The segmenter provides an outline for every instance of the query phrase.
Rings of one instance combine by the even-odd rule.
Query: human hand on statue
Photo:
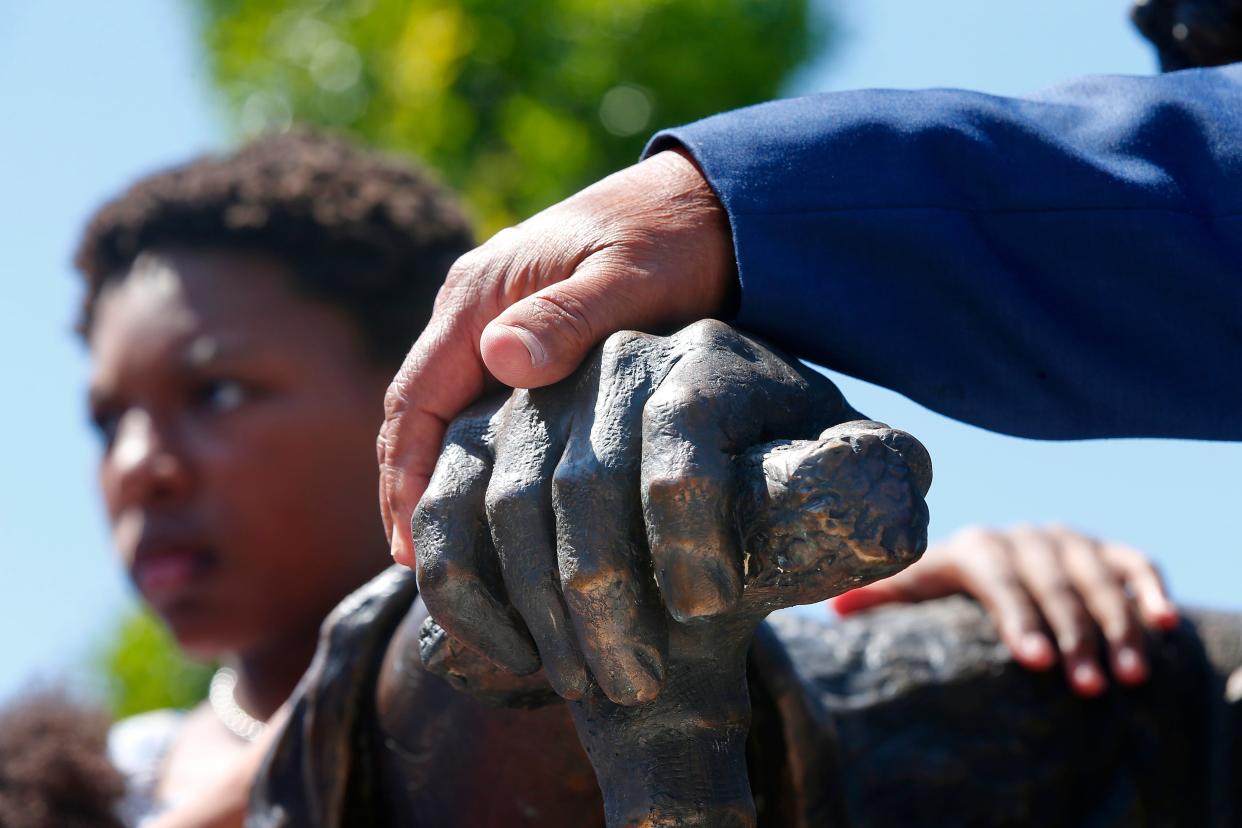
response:
[[[419,590],[433,618],[452,637],[520,676],[542,667],[549,682],[562,698],[581,698],[594,680],[610,700],[632,705],[656,698],[663,686],[670,641],[708,630],[707,619],[735,619],[745,641],[757,620],[779,606],[813,601],[905,566],[922,552],[927,512],[921,501],[932,474],[924,450],[909,436],[861,419],[828,380],[720,323],[705,320],[666,338],[630,332],[612,335],[569,384],[513,393],[502,405],[480,404],[450,425],[444,451],[413,519]],[[742,487],[754,478],[775,507],[763,541],[743,544],[741,509],[754,500]],[[738,466],[737,455],[778,438],[815,441],[787,447],[774,478]],[[774,562],[762,557],[768,548],[780,550]],[[805,479],[808,489],[780,490]]]
[[[410,518],[434,468],[447,424],[484,392],[491,376],[506,386],[530,388],[551,384],[570,374],[593,347],[615,331],[630,329],[654,331],[725,313],[736,300],[737,281],[730,233],[723,209],[695,164],[681,151],[665,151],[613,175],[512,228],[504,230],[454,264],[439,295],[431,321],[413,347],[389,390],[377,449],[381,469],[380,502],[394,558],[411,567],[415,561],[408,530]]]
[[[1109,666],[1116,681],[1129,686],[1143,682],[1148,676],[1143,629],[1162,630],[1176,626],[1179,616],[1154,565],[1142,552],[1121,544],[1101,541],[1061,527],[1022,527],[1003,531],[973,528],[960,531],[944,543],[931,547],[921,560],[897,575],[839,596],[831,603],[844,616],[882,604],[919,602],[958,593],[969,594],[985,606],[1001,637],[1017,661],[1032,670],[1046,670],[1060,660],[1072,689],[1082,696],[1098,695],[1107,685],[1098,641],[1105,641]]]

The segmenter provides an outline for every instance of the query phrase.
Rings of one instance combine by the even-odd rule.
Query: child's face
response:
[[[367,360],[352,322],[340,312],[296,294],[281,263],[255,254],[224,250],[175,249],[151,252],[139,258],[127,275],[109,284],[100,297],[90,340],[93,368],[90,393],[92,413],[105,442],[99,475],[117,550],[138,591],[171,628],[183,649],[202,656],[257,650],[314,628],[341,597],[383,566],[386,546],[376,504],[375,441],[388,374]]]

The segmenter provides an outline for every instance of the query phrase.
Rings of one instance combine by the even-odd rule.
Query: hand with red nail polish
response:
[[[971,528],[959,532],[944,543],[931,548],[919,562],[894,577],[840,596],[832,604],[843,616],[888,603],[918,602],[963,592],[982,602],[1016,661],[1033,670],[1049,669],[1060,660],[1071,687],[1082,696],[1094,696],[1106,689],[1108,673],[1123,686],[1143,683],[1148,673],[1143,631],[1168,629],[1178,624],[1178,614],[1154,565],[1142,552],[1121,544],[1101,541],[1061,527],[1021,527],[1005,531]]]
[[[409,566],[414,563],[409,521],[436,463],[447,424],[479,397],[493,379],[512,387],[535,389],[568,377],[593,347],[614,332],[631,329],[658,333],[698,319],[726,315],[736,301],[737,281],[728,217],[690,156],[672,149],[654,155],[595,184],[513,228],[506,229],[454,264],[438,296],[432,319],[411,350],[388,392],[378,446],[381,509],[395,559]]]

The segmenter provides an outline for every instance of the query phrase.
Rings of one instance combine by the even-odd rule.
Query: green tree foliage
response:
[[[210,668],[190,662],[181,656],[169,632],[148,612],[136,609],[122,618],[110,640],[98,656],[99,672],[105,680],[105,701],[111,713],[118,718],[159,708],[189,708],[205,698],[211,672]]]
[[[813,21],[806,0],[335,0],[192,0],[201,21],[209,64],[232,117],[244,135],[294,120],[345,129],[382,148],[416,155],[436,169],[467,199],[487,232],[514,222],[635,160],[651,131],[777,96],[793,69],[827,38],[827,23]]]

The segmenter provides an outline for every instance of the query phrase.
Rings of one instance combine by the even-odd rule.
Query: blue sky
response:
[[[92,476],[96,449],[81,404],[86,358],[70,331],[79,289],[70,266],[72,246],[89,211],[141,173],[229,143],[197,54],[185,6],[166,0],[114,0],[109,3],[19,3],[0,11],[0,98],[7,113],[0,134],[0,373],[6,388],[0,419],[6,455],[0,466],[0,628],[0,699],[37,677],[72,677],[130,598],[110,553]],[[1051,444],[998,436],[937,416],[892,393],[843,378],[842,385],[857,407],[921,437],[937,461],[931,501],[933,539],[966,524],[1058,521],[1143,547],[1160,561],[1180,601],[1241,610],[1242,546],[1233,522],[1242,487],[1232,470],[1242,466],[1242,445],[1143,440]],[[979,0],[842,0],[834,5],[845,27],[838,49],[800,73],[792,93],[867,87],[953,86],[1019,95],[1076,75],[1095,73],[1149,74],[1155,66],[1149,50],[1126,24],[1124,1],[1060,0],[1021,4]]]

